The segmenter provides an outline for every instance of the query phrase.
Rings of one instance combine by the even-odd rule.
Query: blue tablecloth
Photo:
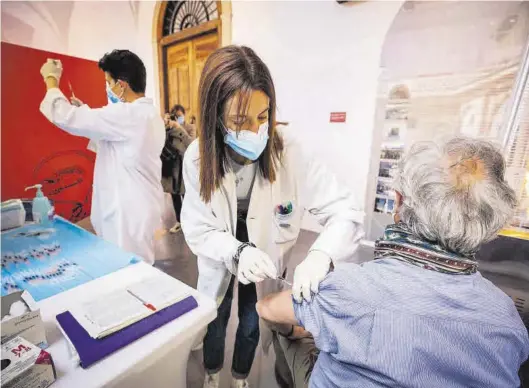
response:
[[[125,267],[141,260],[133,254],[125,252],[116,246],[101,239],[57,216],[52,224],[46,227],[39,225],[29,225],[2,233],[1,238],[1,252],[2,256],[1,267],[2,283],[1,295],[3,296],[18,290],[28,290],[36,301],[44,299]]]

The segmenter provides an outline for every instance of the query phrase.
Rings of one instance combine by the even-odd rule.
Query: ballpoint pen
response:
[[[153,311],[157,311],[157,309],[150,303],[149,303],[141,298],[139,296],[127,289],[126,291],[132,296],[137,299],[147,308]]]

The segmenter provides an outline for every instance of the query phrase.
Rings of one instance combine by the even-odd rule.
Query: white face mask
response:
[[[122,91],[121,96],[117,96],[112,90],[108,83],[106,83],[106,88],[107,98],[110,104],[111,103],[117,103],[122,101],[122,97],[124,92],[122,86],[116,82],[117,86],[118,84],[122,89]]]
[[[227,132],[224,137],[224,142],[240,155],[250,160],[254,161],[258,159],[266,147],[269,138],[268,131],[268,121],[259,126],[258,133],[246,130],[242,130],[238,132],[229,128],[225,128]]]
[[[107,97],[109,104],[112,103],[116,103],[120,102],[120,100],[117,96],[111,89],[109,85],[107,83],[106,87],[106,91]]]

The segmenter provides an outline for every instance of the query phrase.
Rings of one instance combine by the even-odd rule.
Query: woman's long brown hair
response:
[[[226,172],[227,166],[227,146],[224,142],[224,131],[221,125],[223,121],[226,104],[229,99],[239,93],[241,97],[237,109],[240,115],[247,111],[249,96],[252,91],[259,90],[266,94],[269,99],[269,139],[266,147],[258,160],[258,169],[261,175],[273,183],[276,178],[276,170],[281,160],[281,155],[283,148],[283,142],[275,127],[276,98],[274,85],[268,68],[252,49],[242,46],[236,46],[232,45],[218,49],[210,55],[206,62],[201,76],[199,88],[199,114],[198,129],[200,160],[200,194],[203,201],[207,203],[211,200],[214,191],[219,188]]]

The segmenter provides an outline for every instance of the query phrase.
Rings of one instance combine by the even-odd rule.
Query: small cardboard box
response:
[[[56,378],[56,374],[52,358],[50,354],[20,337],[17,337],[1,346],[1,384],[2,388],[45,388],[52,384]]]
[[[40,314],[40,310],[28,291],[18,291],[1,297],[1,313],[2,317],[1,328],[1,345],[18,336],[22,337],[33,344],[38,346],[43,349],[47,348],[48,344],[46,338],[44,325]],[[4,317],[9,314],[12,304],[18,301],[22,301],[30,309],[25,313],[4,321]]]

